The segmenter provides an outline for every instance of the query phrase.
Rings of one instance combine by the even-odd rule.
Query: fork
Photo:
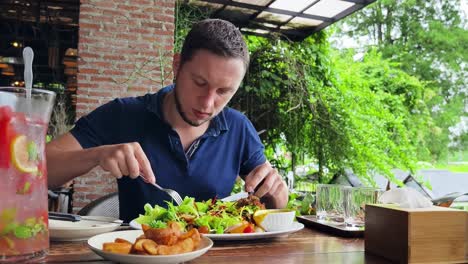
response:
[[[167,193],[177,204],[178,205],[182,204],[183,200],[179,193],[174,190],[165,188],[163,188],[159,185],[156,183],[152,183],[146,180],[146,178],[141,175],[140,176],[145,182],[154,186],[160,190]]]

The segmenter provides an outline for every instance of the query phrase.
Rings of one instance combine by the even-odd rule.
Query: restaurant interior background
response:
[[[57,102],[63,102],[66,107],[68,125],[74,121],[74,107],[76,103],[76,90],[78,31],[79,0],[43,1],[15,1],[0,1],[0,8],[0,86],[24,86],[23,75],[24,67],[22,57],[23,47],[30,46],[35,52],[33,64],[34,82],[32,87],[51,90],[57,93]]]
[[[51,122],[49,135],[54,136],[67,130],[73,123],[75,119],[77,80],[77,61],[79,5],[79,0],[41,1],[27,1],[23,0],[5,1],[1,0],[0,5],[0,86],[24,87],[24,80],[23,76],[24,68],[22,54],[23,48],[29,46],[34,50],[33,71],[33,88],[44,89],[53,91],[57,94],[56,105]],[[72,188],[68,185],[49,193],[51,210],[59,210],[61,206],[67,210],[71,207]]]

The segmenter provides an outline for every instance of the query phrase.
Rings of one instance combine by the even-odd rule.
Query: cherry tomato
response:
[[[254,233],[255,231],[254,227],[252,225],[248,225],[243,231],[243,233]]]

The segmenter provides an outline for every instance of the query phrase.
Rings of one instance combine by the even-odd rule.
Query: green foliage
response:
[[[468,173],[468,163],[463,163],[455,164],[451,163],[453,164],[437,164],[436,167],[438,169],[447,170],[451,172],[466,173]]]
[[[302,42],[290,42],[278,39],[267,39],[251,36],[247,38],[252,55],[250,69],[241,88],[232,102],[232,106],[245,112],[260,131],[265,131],[261,136],[266,146],[266,154],[270,159],[274,159],[280,168],[290,168],[310,157],[318,166],[319,182],[327,182],[333,175],[342,173],[345,168],[350,168],[363,179],[372,184],[371,172],[379,172],[394,180],[390,169],[399,168],[414,171],[416,145],[426,145],[419,134],[423,127],[430,126],[431,119],[423,99],[425,85],[415,78],[398,69],[396,65],[382,59],[380,54],[376,52],[369,53],[362,62],[353,62],[353,53],[345,54],[334,54],[329,47],[326,35],[322,33],[308,38]],[[289,151],[291,155],[289,163],[286,155],[276,155]]]
[[[175,22],[174,47],[174,52],[179,53],[182,48],[183,42],[186,36],[194,23],[209,17],[210,13],[210,10],[198,6],[192,5],[183,4],[182,1],[176,1]]]
[[[398,69],[396,64],[382,58],[379,53],[372,51],[365,55],[362,61],[354,62],[352,52],[345,54],[336,54],[334,64],[339,78],[336,83],[337,87],[342,91],[342,100],[346,103],[341,106],[345,122],[342,127],[343,133],[347,135],[347,159],[344,165],[353,169],[356,174],[367,175],[371,170],[386,174],[390,179],[395,180],[390,170],[394,168],[404,168],[414,172],[416,160],[416,150],[423,152],[427,149],[427,144],[420,132],[431,127],[432,120],[426,105],[423,100],[425,85],[417,79]]]
[[[300,195],[297,193],[290,193],[289,196],[288,202],[286,207],[289,209],[292,209],[296,211],[296,216],[305,215],[315,215],[316,211],[315,210],[315,195],[311,193],[307,193],[304,195]]]
[[[421,1],[384,0],[386,1],[377,1],[373,4],[347,18],[336,26],[339,32],[344,28],[348,31],[339,33],[338,37],[346,34],[351,37],[370,38],[370,43],[364,43],[363,51],[375,46],[382,53],[383,57],[399,62],[399,67],[410,75],[415,76],[427,83],[424,101],[428,104],[435,124],[428,129],[420,131],[420,134],[426,138],[428,149],[419,154],[419,159],[433,162],[446,159],[449,149],[449,128],[460,121],[460,116],[467,116],[465,109],[467,95],[466,84],[466,78],[468,54],[468,32],[466,28],[466,21],[462,17],[460,9],[461,0],[445,1],[432,0]],[[459,146],[466,146],[466,138],[461,135]]]
[[[324,176],[324,168],[332,168],[334,165],[330,156],[341,152],[339,144],[324,144],[331,142],[336,142],[340,141],[339,124],[334,118],[335,107],[327,97],[337,91],[330,86],[330,62],[327,55],[328,45],[325,34],[319,34],[314,38],[309,38],[302,42],[290,42],[279,39],[268,39],[252,36],[247,37],[249,48],[251,52],[251,64],[243,84],[232,101],[232,106],[245,112],[255,125],[258,130],[267,132],[261,135],[267,147],[267,154],[274,153],[280,148],[285,148],[292,153],[292,168],[299,161],[304,160],[306,154],[313,154],[314,159],[318,160],[320,174]],[[290,165],[279,157],[276,157],[277,167],[284,167]],[[325,89],[330,93],[321,93]]]

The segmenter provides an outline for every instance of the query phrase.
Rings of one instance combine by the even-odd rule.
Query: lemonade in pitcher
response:
[[[0,262],[7,261],[19,261],[44,256],[49,248],[48,223],[48,202],[47,175],[45,155],[45,143],[48,124],[55,96],[53,92],[33,89],[31,94],[27,96],[27,90],[23,88],[0,87]]]

